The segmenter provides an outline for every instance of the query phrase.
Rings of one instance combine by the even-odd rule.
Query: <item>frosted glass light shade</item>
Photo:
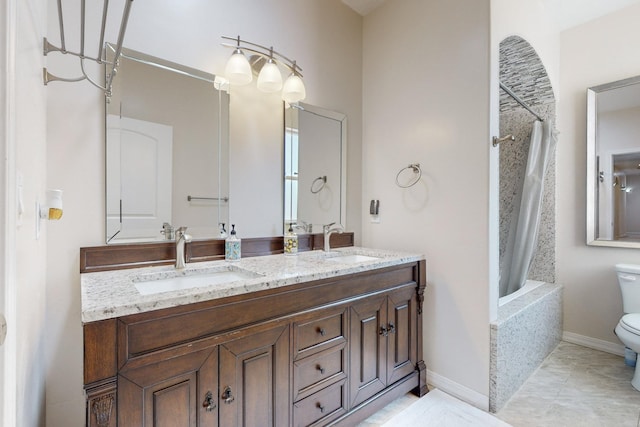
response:
[[[231,85],[244,85],[250,83],[253,77],[252,76],[251,67],[247,59],[244,55],[241,50],[237,49],[227,62],[225,69],[225,76]]]
[[[306,90],[303,82],[301,78],[295,74],[291,74],[285,82],[283,87],[282,96],[283,100],[290,104],[303,100],[306,96]]]
[[[258,89],[264,92],[270,93],[278,91],[282,88],[282,77],[279,69],[275,63],[270,59],[262,68],[258,76],[257,85]]]

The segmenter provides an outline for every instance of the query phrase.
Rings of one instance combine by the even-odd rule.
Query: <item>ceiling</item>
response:
[[[550,12],[554,14],[558,17],[558,23],[560,30],[564,30],[600,17],[636,3],[640,3],[640,0],[556,0],[550,2],[551,8]],[[369,13],[383,4],[385,0],[343,0],[341,1],[361,15],[365,16]]]
[[[350,7],[361,15],[364,16],[382,4],[386,0],[343,0],[341,1]]]

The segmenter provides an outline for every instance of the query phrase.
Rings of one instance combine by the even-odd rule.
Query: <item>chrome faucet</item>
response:
[[[324,242],[323,249],[326,253],[330,251],[330,238],[331,234],[336,233],[336,232],[340,234],[344,232],[343,226],[339,224],[332,228],[331,227],[336,224],[334,222],[323,226]]]
[[[192,238],[190,235],[186,234],[187,227],[183,226],[175,230],[176,252],[176,258],[175,269],[181,269],[185,268],[185,250],[184,252],[185,243],[191,242]]]
[[[312,230],[313,224],[300,220],[298,220],[294,225],[294,229],[299,229],[303,231],[305,233],[312,233]]]

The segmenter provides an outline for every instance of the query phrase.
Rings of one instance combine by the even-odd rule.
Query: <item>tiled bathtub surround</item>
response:
[[[502,271],[504,255],[508,246],[509,233],[515,229],[520,205],[522,188],[526,167],[532,129],[532,124],[536,119],[501,89],[500,94],[500,136],[512,134],[517,140],[500,143],[500,197],[500,266]],[[500,43],[500,81],[510,88],[535,111],[546,120],[555,121],[555,100],[549,79],[543,65],[535,51],[528,42],[517,36],[510,36]],[[551,283],[555,282],[555,154],[545,177],[542,212],[535,258],[532,263],[528,278]]]
[[[489,408],[491,412],[497,412],[519,388],[558,344],[562,335],[562,285],[544,284],[498,308],[498,321],[491,324],[490,335],[490,396]]]

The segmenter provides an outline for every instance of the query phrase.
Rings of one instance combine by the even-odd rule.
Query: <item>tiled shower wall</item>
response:
[[[548,283],[498,308],[498,319],[491,324],[490,383],[490,411],[495,412],[501,408],[560,341],[562,330],[562,287],[555,283],[555,154],[544,179],[543,205],[536,253],[528,278]],[[500,260],[501,268],[510,229],[515,228],[520,204],[522,184],[525,173],[532,126],[536,118],[501,90],[500,107],[500,136],[512,134],[517,140],[500,143]],[[500,80],[545,120],[555,123],[555,102],[552,89],[544,67],[534,50],[526,41],[513,35],[500,43]]]
[[[505,92],[500,89],[500,137],[510,134],[516,137],[515,141],[508,141],[500,143],[500,189],[500,267],[502,272],[503,261],[510,230],[515,230],[521,198],[521,191],[526,168],[532,125],[536,118],[522,107]],[[532,46],[525,40],[517,36],[511,36],[500,42],[500,81],[508,87],[546,121],[555,122],[555,100],[552,88],[544,66]],[[555,282],[555,157],[554,154],[544,181],[543,205],[536,254],[527,278],[551,283]]]

